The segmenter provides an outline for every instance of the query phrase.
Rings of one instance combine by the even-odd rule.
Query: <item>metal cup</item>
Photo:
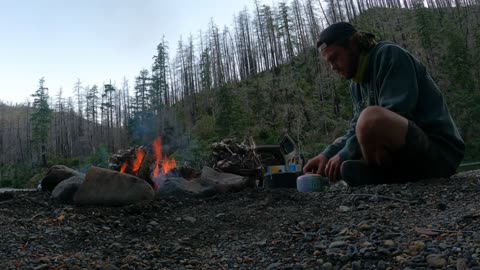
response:
[[[321,175],[315,174],[304,174],[306,175],[299,176],[297,179],[297,190],[300,192],[320,192],[325,191],[327,190],[329,186],[329,182],[328,178],[320,176]]]

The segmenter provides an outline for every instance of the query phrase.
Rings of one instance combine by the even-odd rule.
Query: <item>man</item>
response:
[[[426,70],[425,66],[406,50],[392,43],[386,42],[376,42],[373,34],[358,31],[349,23],[342,22],[331,25],[321,32],[317,47],[326,63],[337,73],[347,79],[351,80],[350,91],[354,106],[354,116],[347,134],[336,140],[317,156],[307,162],[303,172],[326,175],[333,183],[341,178],[353,186],[357,185],[402,182],[430,178],[448,177],[454,174],[464,155],[464,143],[449,113],[443,97],[438,87]]]

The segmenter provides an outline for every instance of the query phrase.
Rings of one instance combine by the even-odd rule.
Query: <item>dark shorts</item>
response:
[[[442,157],[442,153],[438,150],[438,146],[412,121],[409,120],[405,146],[394,154],[393,155],[392,165],[382,169],[386,177],[398,182],[413,181],[423,179],[449,177],[455,173],[455,169],[450,166]]]

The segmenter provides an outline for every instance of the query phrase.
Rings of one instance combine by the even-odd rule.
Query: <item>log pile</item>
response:
[[[211,153],[212,167],[215,169],[224,172],[250,177],[252,182],[253,187],[256,179],[261,180],[262,174],[262,166],[260,161],[255,152],[254,144],[245,142],[238,143],[233,139],[225,139],[220,142],[216,142],[211,145],[212,155]]]

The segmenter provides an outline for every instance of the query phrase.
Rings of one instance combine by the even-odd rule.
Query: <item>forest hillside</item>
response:
[[[162,136],[164,144],[168,145],[180,164],[186,164],[199,168],[208,162],[209,144],[230,136],[240,140],[252,136],[257,144],[275,143],[283,131],[287,131],[296,141],[307,159],[316,154],[336,138],[345,132],[352,116],[352,105],[348,92],[348,82],[339,78],[326,68],[315,47],[316,40],[321,30],[332,22],[349,21],[359,29],[374,33],[378,40],[389,40],[397,43],[413,53],[425,64],[445,96],[451,113],[455,120],[467,145],[465,161],[480,160],[480,80],[480,5],[470,1],[429,0],[425,2],[406,1],[328,1],[294,0],[271,6],[255,1],[255,9],[241,11],[234,17],[232,26],[221,29],[212,21],[199,35],[179,40],[178,44],[167,44],[163,38],[152,52],[153,58],[151,69],[141,69],[134,82],[124,81],[101,85],[91,85],[79,79],[75,84],[73,97],[64,97],[61,90],[48,89],[48,78],[39,78],[38,89],[32,89],[32,102],[23,104],[0,104],[0,186],[23,186],[39,169],[60,163],[80,169],[90,165],[106,166],[109,154],[133,145],[150,144],[156,136]],[[177,46],[177,55],[169,56],[169,46]]]

